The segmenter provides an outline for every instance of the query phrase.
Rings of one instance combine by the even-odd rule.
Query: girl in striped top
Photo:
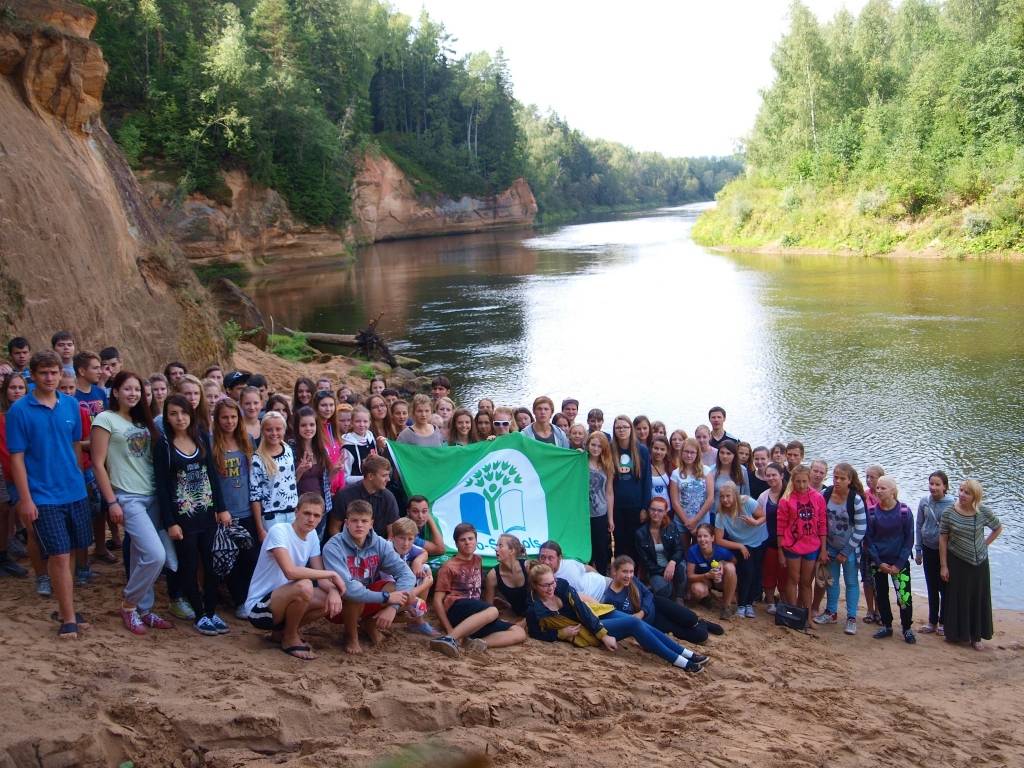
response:
[[[947,584],[945,611],[945,636],[947,641],[958,642],[970,641],[975,650],[983,650],[982,639],[991,639],[993,632],[988,555],[988,548],[1002,532],[1001,522],[987,507],[981,504],[983,493],[979,481],[967,479],[960,484],[957,502],[944,512],[941,519],[939,541],[940,575]],[[992,531],[985,537],[985,528]]]

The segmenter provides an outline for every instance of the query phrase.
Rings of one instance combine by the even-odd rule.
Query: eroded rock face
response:
[[[127,367],[147,374],[177,356],[197,366],[219,359],[224,349],[209,297],[172,243],[163,237],[125,160],[97,117],[107,68],[98,46],[86,39],[97,19],[93,11],[74,3],[7,0],[14,14],[0,19],[0,157],[0,336],[25,335],[36,349],[45,348],[53,331],[66,328],[75,335],[79,348],[97,350],[112,343],[121,349]]]
[[[152,179],[153,174],[142,172],[140,178],[145,193],[164,225],[189,259],[198,263],[219,262],[237,262],[249,264],[281,258],[313,258],[339,255],[345,252],[345,243],[341,234],[322,227],[313,227],[295,218],[281,195],[275,191],[253,183],[244,171],[234,170],[223,172],[222,177],[231,194],[230,202],[219,202],[201,194],[189,195],[182,203],[176,200],[173,184]]]
[[[387,157],[367,154],[363,160],[362,169],[356,177],[353,202],[354,220],[352,227],[353,235],[361,242],[373,242],[414,237],[461,233],[531,226],[537,211],[536,201],[526,179],[519,178],[508,189],[493,197],[483,199],[466,196],[456,199],[443,196],[432,198],[418,196],[404,173]]]
[[[210,289],[218,308],[219,316],[225,321],[231,320],[239,325],[243,338],[261,350],[266,349],[268,333],[263,315],[251,298],[230,279],[221,277],[214,281]]]
[[[23,98],[33,111],[51,113],[72,130],[78,132],[88,131],[90,121],[98,115],[102,107],[102,93],[108,71],[108,66],[98,45],[88,39],[96,22],[96,12],[79,4],[52,0],[15,0],[9,4],[13,16],[0,31],[0,73],[15,77],[21,89]]]

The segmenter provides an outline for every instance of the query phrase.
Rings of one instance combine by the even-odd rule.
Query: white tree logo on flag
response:
[[[547,503],[538,473],[527,456],[515,449],[501,449],[490,453],[469,469],[451,489],[434,502],[433,511],[447,540],[458,523],[471,523],[479,533],[478,550],[491,554],[501,533],[513,533],[524,542],[538,543],[546,539],[548,534]]]
[[[488,521],[491,532],[504,532],[525,531],[525,522],[523,514],[522,493],[511,486],[522,483],[522,478],[515,466],[510,461],[494,461],[479,468],[465,481],[464,486],[478,488],[487,503]]]

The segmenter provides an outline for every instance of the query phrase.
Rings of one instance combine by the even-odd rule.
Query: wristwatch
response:
[[[382,590],[381,594],[383,595],[383,601],[382,605],[387,608],[390,597],[390,592],[386,590]]]

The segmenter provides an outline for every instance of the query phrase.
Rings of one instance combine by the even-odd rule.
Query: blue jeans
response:
[[[828,555],[830,559],[828,566],[832,579],[832,584],[827,588],[826,599],[826,610],[832,613],[837,612],[840,589],[840,569],[845,583],[845,591],[848,617],[856,618],[860,592],[859,578],[860,574],[857,559],[857,552],[844,563],[840,564],[836,559],[839,552],[827,546]]]
[[[601,617],[601,622],[611,636],[617,640],[621,640],[629,637],[634,637],[644,650],[654,653],[671,664],[684,652],[683,647],[659,630],[632,615],[617,610]]]

